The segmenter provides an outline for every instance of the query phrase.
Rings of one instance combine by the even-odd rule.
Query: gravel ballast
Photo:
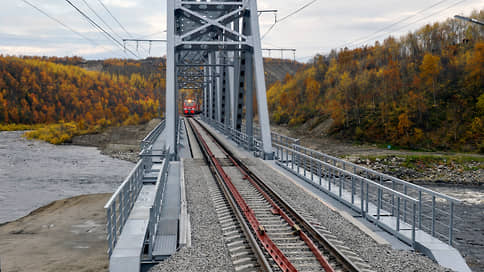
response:
[[[214,206],[207,187],[207,182],[214,182],[209,169],[202,160],[184,160],[187,204],[190,217],[191,231],[191,247],[187,247],[183,248],[166,260],[153,267],[150,271],[154,272],[161,271],[191,271],[195,272],[210,271],[234,271],[232,263],[226,246],[224,242],[221,227],[214,209]]]
[[[439,265],[427,257],[419,253],[394,249],[389,245],[381,245],[376,242],[369,236],[358,228],[315,198],[307,193],[292,182],[284,175],[273,169],[260,159],[246,156],[231,144],[228,144],[229,140],[217,133],[217,137],[234,155],[241,154],[239,158],[257,175],[282,197],[286,201],[299,211],[303,211],[318,219],[320,224],[341,240],[345,246],[354,251],[358,256],[371,265],[373,270],[380,271],[453,271]],[[213,128],[206,126],[211,132],[215,132]]]
[[[350,223],[340,215],[332,210],[291,182],[288,178],[269,167],[258,159],[252,158],[243,160],[248,161],[249,168],[262,179],[283,198],[288,201],[298,210],[306,212],[319,220],[321,224],[329,230],[343,242],[345,246],[351,249],[372,267],[375,271],[452,271],[442,267],[423,255],[413,252],[393,249],[390,245],[382,245],[378,244],[365,233]]]

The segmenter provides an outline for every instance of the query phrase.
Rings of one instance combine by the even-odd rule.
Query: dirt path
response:
[[[105,225],[106,219],[103,207],[111,194],[96,194],[92,195],[86,195],[55,201],[48,205],[34,211],[30,214],[20,219],[0,226],[0,258],[3,271],[13,272],[28,271],[47,271],[51,272],[62,271],[107,271],[108,267],[107,247]]]

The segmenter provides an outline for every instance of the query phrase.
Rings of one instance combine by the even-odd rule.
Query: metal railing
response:
[[[284,145],[290,147],[295,144],[299,144],[299,139],[294,138],[284,135],[278,133],[273,131],[271,131],[271,138],[273,142],[279,144]],[[254,126],[253,129],[254,136],[257,140],[261,140],[261,136],[260,127],[258,126]],[[245,131],[245,124],[242,124],[242,131]]]
[[[161,213],[162,204],[164,191],[165,191],[168,172],[169,161],[165,158],[162,163],[160,171],[157,177],[155,192],[155,196],[153,205],[150,209],[149,226],[148,245],[148,253],[151,260],[152,255],[154,242],[155,242],[156,234]]]
[[[121,232],[126,221],[135,203],[143,184],[142,180],[144,173],[144,164],[143,160],[139,160],[135,167],[131,171],[124,181],[111,197],[104,207],[107,214],[107,230],[108,250],[108,254],[110,257],[117,242],[118,237]]]
[[[142,150],[146,149],[154,143],[154,142],[159,136],[164,129],[165,127],[165,121],[163,118],[158,125],[141,141],[140,146],[140,150]]]
[[[370,180],[383,186],[418,200],[416,213],[417,219],[417,227],[422,230],[441,240],[453,246],[454,240],[454,232],[458,231],[455,227],[455,220],[460,218],[454,214],[454,206],[462,201],[460,200],[409,182],[391,176],[341,159],[333,156],[298,145],[293,145],[292,149],[297,152],[293,159],[295,164],[304,164],[304,161],[299,161],[298,153],[302,154],[326,163],[360,177]],[[390,207],[389,208],[390,215],[395,216],[398,202],[393,195],[389,200]],[[403,200],[403,219],[414,216],[408,214],[410,204]],[[374,192],[376,198],[379,192]]]
[[[279,165],[309,182],[313,183],[328,194],[336,198],[358,212],[364,217],[390,232],[396,236],[409,244],[414,245],[415,241],[415,234],[418,224],[416,217],[418,200],[414,198],[380,184],[376,182],[335,166],[331,164],[308,155],[289,147],[277,144],[273,144],[276,149],[276,161]],[[387,217],[389,206],[393,206],[395,210],[394,216],[396,221],[389,221]],[[412,231],[409,239],[402,231],[403,229]],[[405,202],[407,208],[403,209],[402,206]]]
[[[242,124],[241,131],[237,130],[230,126],[225,125],[225,124],[212,119],[206,118],[202,116],[202,119],[223,134],[227,136],[239,145],[245,149],[249,151],[254,151],[260,155],[262,150],[262,143],[260,133],[260,128],[254,125],[254,135],[255,136],[251,137],[245,133],[245,124]],[[271,136],[273,143],[275,143],[286,146],[291,146],[295,144],[299,143],[299,139],[297,139],[287,136],[279,134],[275,132],[271,132]]]

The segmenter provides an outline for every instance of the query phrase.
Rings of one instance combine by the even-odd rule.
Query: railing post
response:
[[[314,177],[313,168],[313,161],[312,156],[309,158],[310,164],[311,180],[313,182],[314,182],[313,177]]]
[[[332,187],[331,185],[333,177],[333,169],[331,168],[327,169],[329,170],[328,186],[328,189],[331,193],[331,187]]]
[[[412,216],[413,214],[412,227],[412,246],[415,247],[415,240],[416,224],[416,204],[417,203],[413,202],[413,211]]]
[[[381,201],[382,203],[381,198],[381,189],[382,188],[378,187],[377,196],[378,194],[377,205],[377,219],[379,222],[380,218],[380,215]]]
[[[398,195],[397,200],[397,210],[396,225],[396,229],[398,233],[400,230],[400,198]]]
[[[365,206],[367,214],[369,211],[369,184],[370,183],[366,182],[366,202]]]
[[[419,203],[418,201],[418,221],[419,223],[418,228],[421,229],[422,227],[422,192],[423,191],[419,190],[418,199]]]
[[[354,177],[352,174],[351,179],[351,204],[354,204],[354,200],[355,188]]]
[[[453,246],[453,224],[454,206],[454,202],[452,201],[450,201],[450,211],[449,228],[449,245]]]
[[[322,165],[319,161],[318,164],[318,169],[319,183],[320,187],[322,184]]]
[[[365,212],[364,211],[364,191],[363,180],[364,179],[360,178],[360,207],[362,216],[364,216]]]
[[[118,211],[119,215],[119,231],[121,232],[123,227],[124,217],[123,212],[124,214],[123,203],[124,203],[123,196],[123,191],[121,191],[119,195],[119,207]]]
[[[391,211],[392,217],[395,213],[395,196],[392,192],[392,201],[391,199],[392,207],[392,213]],[[395,190],[395,182],[392,178],[392,190]]]
[[[342,180],[344,179],[344,174],[340,173],[339,178],[339,194],[340,200],[342,196],[343,182]]]
[[[404,219],[403,217],[404,222],[408,221],[406,220],[407,214],[407,199],[404,199],[404,211],[403,215]],[[407,187],[408,186],[404,185],[404,194],[407,195]]]
[[[432,195],[432,217],[431,228],[431,232],[432,236],[435,236],[435,216],[436,218],[435,210],[435,206],[436,202],[435,199],[435,195]]]
[[[113,245],[116,244],[117,240],[117,222],[116,206],[116,202],[114,201],[112,206],[113,210],[112,212],[114,220],[112,221],[114,233],[113,231]]]
[[[106,211],[107,215],[107,226],[108,244],[108,257],[110,257],[112,253],[113,248],[112,241],[112,235],[111,212],[111,207],[109,206]]]

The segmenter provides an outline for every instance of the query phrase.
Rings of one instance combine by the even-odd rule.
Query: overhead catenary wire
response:
[[[405,17],[380,29],[377,30],[372,33],[353,40],[342,45],[337,47],[342,47],[357,43],[359,41],[366,40],[370,37],[372,37],[379,33],[380,33],[392,27],[408,20],[426,11],[443,3],[448,1],[450,0],[442,0],[440,1],[420,10],[419,10],[413,14]]]
[[[101,0],[97,0],[107,12],[116,22],[123,30],[128,36],[132,38],[133,37],[120,22],[111,12],[104,4]]]
[[[82,0],[84,3],[99,20],[115,35],[120,39],[122,39],[122,37],[117,33],[114,30],[100,15],[96,12],[86,0]]]
[[[469,1],[467,0],[461,0],[459,1],[454,3],[449,6],[446,7],[428,15],[421,18],[413,21],[398,28],[392,31],[399,31],[407,27],[422,21],[431,17],[435,15],[439,14],[456,6],[464,2]],[[358,46],[361,46],[367,43],[372,40],[374,39],[372,38],[370,38],[358,44]],[[386,32],[379,35],[377,36],[386,35],[390,33],[391,32]]]
[[[92,24],[100,31],[103,33],[111,40],[117,45],[131,54],[137,58],[141,58],[128,48],[124,47],[122,43],[115,38],[109,33],[100,26],[94,21],[86,14],[75,5],[69,0],[64,0],[70,5],[87,20]]]
[[[79,36],[88,41],[94,45],[98,45],[98,43],[84,35],[70,27],[61,21],[52,16],[37,6],[26,0],[20,0],[35,9],[44,15],[57,23],[61,25],[75,34]]]

